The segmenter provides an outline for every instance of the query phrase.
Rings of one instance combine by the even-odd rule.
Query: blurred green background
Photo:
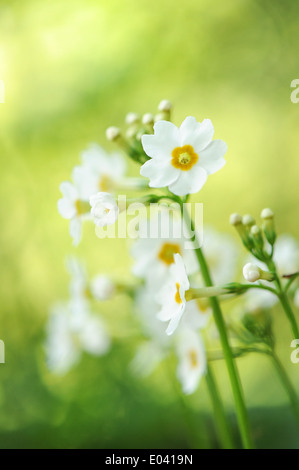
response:
[[[103,270],[122,276],[129,272],[130,261],[125,241],[96,239],[92,225],[85,225],[83,243],[74,250],[68,232],[68,223],[59,216],[56,206],[61,181],[69,179],[72,167],[79,162],[79,152],[94,141],[112,148],[105,140],[105,129],[110,125],[121,125],[127,111],[154,112],[161,98],[169,98],[174,104],[174,122],[178,124],[188,115],[213,119],[217,137],[228,142],[227,166],[213,177],[195,199],[204,203],[204,220],[219,229],[232,232],[227,219],[231,212],[259,214],[263,207],[270,206],[277,215],[277,230],[299,236],[298,207],[298,140],[299,106],[290,101],[291,81],[298,76],[298,51],[299,3],[292,0],[216,0],[212,3],[207,0],[176,2],[169,0],[154,2],[139,1],[53,0],[0,0],[0,79],[4,80],[6,89],[5,103],[0,105],[0,172],[1,222],[0,337],[6,345],[6,364],[0,364],[0,448],[20,447],[179,448],[195,445],[188,431],[188,425],[196,428],[195,440],[200,448],[216,445],[209,401],[204,380],[197,392],[182,404],[174,379],[174,364],[162,365],[150,378],[141,380],[131,375],[127,366],[134,354],[137,341],[130,315],[130,302],[123,298],[103,304],[101,311],[118,334],[111,353],[103,358],[84,357],[80,364],[64,377],[55,377],[46,370],[43,351],[44,328],[50,303],[68,294],[68,276],[64,268],[64,255],[75,253],[86,259],[91,274]],[[299,447],[298,429],[289,408],[287,399],[267,358],[252,356],[238,361],[243,382],[255,439],[260,447]],[[275,328],[279,335],[279,352],[299,392],[299,367],[289,361],[291,333],[278,308],[275,312]],[[230,389],[223,362],[215,367],[220,388],[234,423]],[[138,168],[131,164],[131,174],[138,174]],[[185,403],[191,413],[186,419]]]

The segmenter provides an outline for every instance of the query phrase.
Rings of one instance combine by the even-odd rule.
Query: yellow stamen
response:
[[[178,253],[181,254],[180,246],[178,244],[172,243],[164,243],[159,253],[158,254],[158,258],[165,263],[165,264],[170,265],[175,262],[174,261],[174,254]]]
[[[183,171],[187,171],[191,169],[197,162],[198,160],[198,156],[191,145],[185,145],[182,147],[176,147],[172,152],[172,158],[171,162],[174,167]]]
[[[108,192],[111,190],[112,184],[111,178],[107,175],[105,175],[105,174],[101,176],[98,186],[100,191],[103,192]]]
[[[190,350],[189,353],[189,358],[191,363],[191,367],[194,368],[198,366],[198,359],[197,354],[195,350]]]
[[[198,298],[197,300],[196,298],[196,301],[198,308],[201,312],[202,313],[206,313],[208,309],[208,305],[206,301],[202,299]]]
[[[180,284],[178,283],[176,283],[176,288],[177,290],[175,296],[175,301],[179,304],[183,303],[182,302],[182,298],[181,300],[179,289],[180,289]]]

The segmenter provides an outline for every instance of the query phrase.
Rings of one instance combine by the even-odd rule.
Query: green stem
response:
[[[206,380],[213,407],[214,413],[218,429],[219,436],[223,449],[233,449],[235,448],[231,431],[228,421],[225,414],[223,403],[220,397],[216,382],[214,376],[210,367],[208,366],[206,377]]]
[[[299,330],[297,322],[286,293],[283,289],[278,275],[277,272],[275,264],[272,260],[267,261],[267,265],[270,271],[272,271],[275,275],[275,283],[277,288],[278,294],[279,299],[282,306],[290,323],[293,333],[295,339],[299,339]]]
[[[224,356],[226,363],[233,393],[240,432],[244,448],[249,449],[253,448],[253,444],[250,433],[248,416],[246,408],[241,384],[238,372],[227,335],[226,327],[217,297],[211,297],[210,302],[213,312],[215,321],[219,334]],[[213,285],[205,258],[200,248],[195,248],[195,253],[200,266],[202,276],[207,287]],[[183,205],[181,205],[181,209],[182,215],[186,222],[187,228],[190,228],[193,234],[195,233],[193,221],[186,210],[183,210]],[[195,235],[193,235],[193,240],[195,239]]]
[[[287,392],[294,412],[299,425],[299,404],[297,395],[292,383],[291,382],[284,368],[277,355],[273,352],[273,354],[271,354],[272,360],[282,384]]]

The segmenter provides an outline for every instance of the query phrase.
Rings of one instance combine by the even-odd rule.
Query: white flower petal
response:
[[[78,217],[74,217],[74,218],[70,220],[70,227],[69,225],[70,234],[73,239],[73,245],[76,246],[78,245],[81,240],[82,234],[82,222],[80,218]]]
[[[60,190],[64,197],[66,198],[74,201],[78,199],[78,191],[75,185],[70,182],[62,182],[60,185]]]
[[[58,211],[63,218],[67,219],[71,219],[76,216],[76,212],[77,212],[73,201],[65,197],[58,200],[57,205]]]
[[[154,135],[142,135],[142,145],[144,150],[146,154],[152,158],[159,159],[167,159],[171,158],[172,150],[176,147],[180,145],[180,140],[179,131],[177,127],[172,123],[167,121],[158,121],[154,126]]]
[[[201,123],[197,122],[197,121],[194,117],[188,116],[183,122],[180,127],[180,140],[181,146],[186,145],[191,145],[198,151],[204,149],[212,140],[214,133],[214,128],[212,123],[210,119],[206,119]]]
[[[171,165],[170,161],[164,160],[151,159],[144,163],[140,170],[140,174],[145,177],[149,178],[150,180],[149,186],[158,188],[165,187],[174,182],[179,177],[180,171],[175,168]]]
[[[227,150],[227,145],[224,141],[220,140],[215,140],[209,144],[205,149],[198,152],[199,158],[198,164],[206,170],[208,174],[212,174],[219,170],[224,166],[226,162],[223,156]]]
[[[168,186],[169,190],[176,195],[181,196],[198,192],[202,188],[206,181],[208,175],[206,169],[202,168],[197,163],[191,170],[187,171],[181,171],[179,177],[175,182]]]

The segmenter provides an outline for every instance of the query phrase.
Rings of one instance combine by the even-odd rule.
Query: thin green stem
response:
[[[292,383],[291,382],[284,368],[277,355],[273,352],[271,355],[272,360],[282,384],[287,392],[295,415],[299,425],[299,404],[297,395]]]
[[[221,400],[216,382],[214,376],[210,367],[208,365],[206,376],[206,380],[213,407],[214,413],[215,418],[218,430],[220,441],[223,448],[228,449],[233,449],[235,448],[231,431],[225,412],[222,400]]]
[[[217,297],[211,297],[210,302],[213,312],[215,321],[219,334],[224,356],[226,363],[233,393],[240,432],[244,448],[249,449],[253,448],[253,444],[250,433],[248,416],[246,408],[241,384],[238,372],[233,355],[229,342],[225,324],[220,306]],[[207,287],[213,285],[206,261],[201,249],[199,247],[195,249],[195,253],[200,266],[202,276]],[[195,234],[193,221],[186,210],[183,210],[183,204],[181,207],[182,215],[186,222],[187,228],[190,228],[192,233]],[[195,239],[195,235],[193,235],[193,240]]]
[[[267,265],[270,271],[272,271],[275,275],[275,279],[274,281],[276,285],[279,299],[282,306],[290,323],[293,333],[295,339],[299,339],[299,330],[297,322],[294,313],[292,309],[288,298],[286,292],[282,287],[276,268],[275,264],[272,259],[267,262]]]

